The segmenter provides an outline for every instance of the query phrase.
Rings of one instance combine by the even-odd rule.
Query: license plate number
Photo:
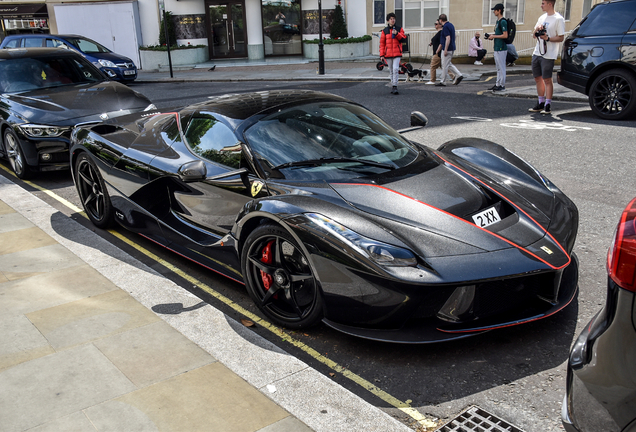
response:
[[[124,75],[134,75],[135,73],[135,71],[133,70],[126,70],[122,73],[124,73]]]
[[[474,223],[479,227],[483,228],[493,224],[497,222],[502,221],[497,211],[493,206],[477,214],[472,216]]]

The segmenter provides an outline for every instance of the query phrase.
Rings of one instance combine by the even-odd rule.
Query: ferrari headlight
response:
[[[367,238],[322,215],[314,213],[308,213],[304,215],[320,227],[325,231],[346,242],[360,253],[378,264],[385,266],[398,266],[403,267],[408,266],[417,267],[417,259],[415,255],[407,249],[395,246],[382,242]]]
[[[151,104],[146,107],[143,111],[146,112],[146,111],[155,110],[157,109],[155,105],[151,103]]]
[[[98,62],[102,67],[117,68],[117,65],[111,61],[104,59],[99,59]]]
[[[62,127],[42,125],[30,124],[26,124],[24,125],[19,125],[19,127],[24,134],[30,137],[41,138],[46,138],[59,137],[71,128],[66,127]]]

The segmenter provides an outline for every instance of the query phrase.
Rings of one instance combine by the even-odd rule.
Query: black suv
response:
[[[557,74],[559,84],[589,96],[589,103],[593,112],[603,119],[617,120],[632,117],[636,114],[636,0],[611,0],[596,5],[563,42],[561,70]]]

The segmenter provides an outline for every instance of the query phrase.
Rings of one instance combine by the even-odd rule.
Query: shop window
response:
[[[381,25],[385,24],[386,20],[385,5],[385,0],[373,0],[374,14],[374,25]]]
[[[300,1],[292,1],[288,3],[279,2],[275,2],[268,0],[262,0],[262,12],[264,37],[265,55],[293,55],[302,53],[302,46],[301,25],[302,13],[300,5]]]
[[[402,21],[405,28],[433,28],[435,22],[441,13],[448,13],[448,0],[422,1],[396,0],[396,13],[397,19],[396,21],[399,26]]]

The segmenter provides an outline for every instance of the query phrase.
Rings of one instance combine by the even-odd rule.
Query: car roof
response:
[[[50,34],[41,33],[37,34],[24,34],[10,35],[5,37],[5,39],[31,38],[46,38],[50,37],[65,38],[74,38],[91,39],[85,36],[73,34]]]
[[[182,113],[187,115],[196,112],[213,112],[235,120],[244,120],[256,114],[268,111],[276,107],[289,106],[304,103],[323,101],[343,102],[352,103],[352,102],[344,98],[332,94],[307,90],[271,90],[237,94],[230,94],[212,98],[208,101],[192,105],[186,108]]]
[[[25,58],[52,57],[82,57],[81,55],[71,50],[60,48],[41,48],[18,48],[0,49],[0,59],[6,60],[10,59]]]

